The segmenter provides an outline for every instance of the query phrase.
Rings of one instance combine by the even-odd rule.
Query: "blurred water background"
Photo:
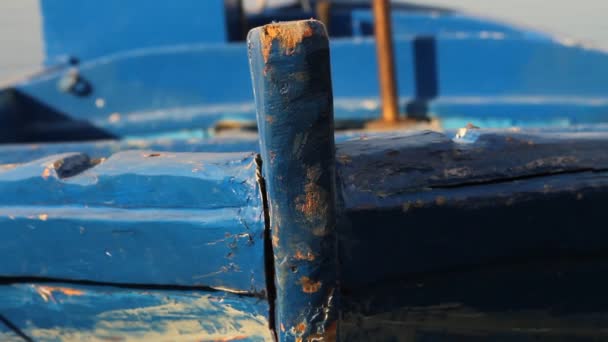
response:
[[[604,17],[608,16],[608,0],[447,0],[413,0],[409,2],[427,5],[433,5],[464,10],[476,14],[548,31],[560,36],[577,40],[608,50],[608,20]],[[43,61],[43,46],[41,34],[41,18],[39,10],[38,0],[0,0],[0,81],[34,70]],[[246,6],[253,11],[260,0],[247,0]],[[276,5],[294,0],[266,0],[268,5]]]

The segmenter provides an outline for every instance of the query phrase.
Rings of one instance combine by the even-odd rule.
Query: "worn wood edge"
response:
[[[608,133],[601,132],[524,134],[501,131],[481,135],[476,143],[470,144],[458,144],[442,133],[424,132],[403,136],[351,140],[338,145],[338,180],[341,185],[347,208],[358,208],[368,206],[388,206],[398,202],[398,198],[428,197],[429,192],[440,192],[444,190],[505,183],[546,176],[590,172],[600,172],[608,169],[608,155],[604,152],[608,145]]]

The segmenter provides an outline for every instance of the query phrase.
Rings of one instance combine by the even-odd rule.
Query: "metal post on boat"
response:
[[[390,12],[390,0],[373,0],[373,8],[378,67],[381,97],[382,119],[385,124],[393,124],[399,122],[399,114],[397,88],[395,74],[394,53],[392,37],[392,28]]]
[[[331,4],[330,0],[320,0],[316,1],[316,6],[315,10],[317,19],[321,21],[325,26],[328,31],[330,31],[331,30],[330,25],[331,25],[330,21],[331,15]]]
[[[337,255],[335,153],[333,123],[333,104],[328,35],[323,24],[317,19],[269,24],[252,30],[248,36],[249,58],[255,98],[262,159],[262,174],[267,202],[268,227],[271,231],[271,251],[274,276],[276,298],[274,305],[275,328],[279,341],[335,341],[338,333],[337,282]]]

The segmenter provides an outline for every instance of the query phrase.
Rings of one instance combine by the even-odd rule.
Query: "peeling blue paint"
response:
[[[132,341],[172,340],[205,341],[270,341],[271,337],[268,327],[268,305],[264,300],[218,292],[134,289],[54,283],[27,283],[0,286],[0,311],[28,336],[36,341],[76,341],[81,339]],[[11,337],[10,333],[0,330],[0,339],[5,340]]]

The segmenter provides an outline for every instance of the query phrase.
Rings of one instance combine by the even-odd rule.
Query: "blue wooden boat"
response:
[[[378,119],[380,108],[372,9],[366,3],[335,1],[326,11],[322,1],[246,13],[237,1],[186,1],[175,7],[158,1],[102,2],[41,1],[47,62],[42,71],[0,88],[0,224],[4,238],[0,244],[0,341],[600,341],[608,339],[607,254],[608,232],[602,225],[608,218],[601,204],[608,198],[607,56],[604,52],[562,42],[549,35],[477,18],[445,9],[418,7],[395,1],[391,13],[400,121],[381,129],[369,123]]]

